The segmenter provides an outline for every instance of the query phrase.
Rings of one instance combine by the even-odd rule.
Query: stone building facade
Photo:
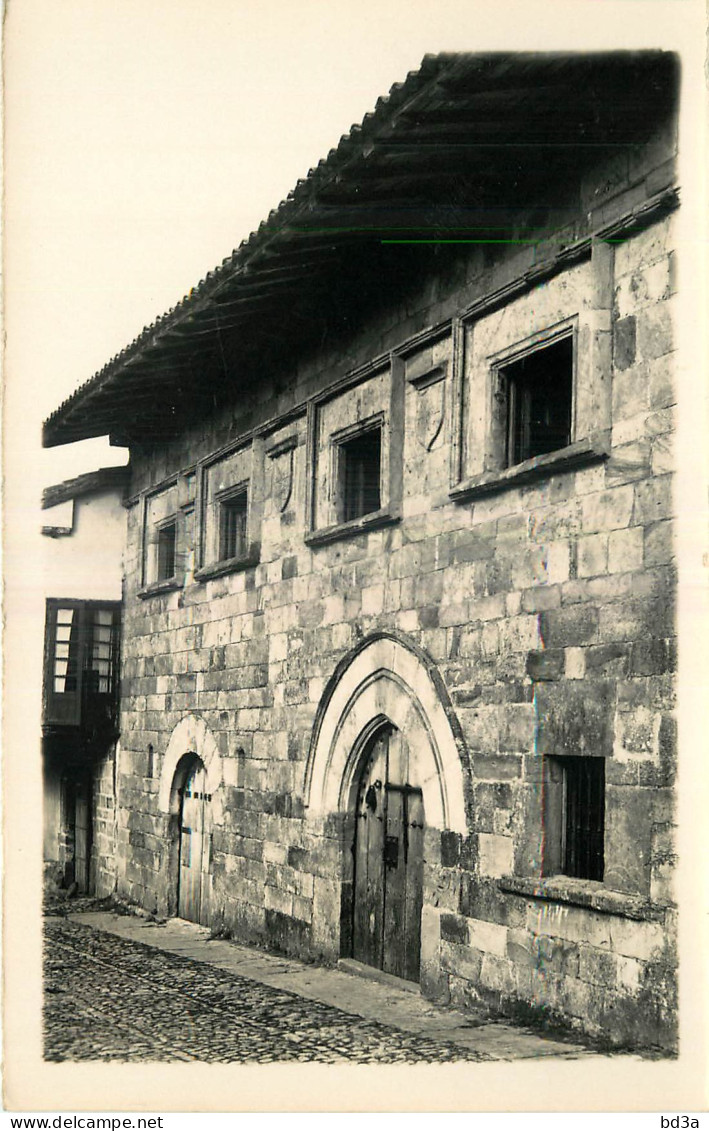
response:
[[[117,772],[116,885],[120,893],[163,915],[182,914],[243,940],[330,964],[344,956],[418,982],[429,997],[567,1024],[616,1042],[674,1048],[676,1021],[674,594],[673,491],[676,136],[673,60],[649,55],[566,59],[527,58],[459,56],[431,58],[350,135],[213,279],[144,335],[46,423],[49,444],[102,428],[132,447],[123,632],[121,746]],[[511,139],[496,181],[512,170],[496,239],[464,238],[460,215],[451,227],[460,242],[444,243],[439,198],[422,248],[378,248],[381,278],[350,248],[328,277],[333,289],[288,322],[287,302],[270,294],[266,311],[218,305],[251,271],[288,265],[300,281],[312,266],[313,244],[290,261],[279,242],[305,192],[315,227],[331,199],[366,190],[365,172],[402,121],[460,126],[473,96],[511,96],[509,74],[546,90],[562,77],[578,100],[555,118],[552,128],[577,140],[562,175],[543,147],[515,166]],[[150,350],[183,391],[189,382],[215,391],[210,402],[192,401],[188,415],[135,435],[109,389],[158,371]],[[579,90],[599,79],[619,140],[605,147],[582,142],[593,115]],[[419,136],[400,150],[398,194],[417,199],[426,173]],[[260,318],[271,325],[280,310],[286,348],[266,357],[239,344]],[[542,127],[527,99],[496,124],[507,139]],[[348,313],[339,304],[343,261],[351,272]],[[177,352],[188,337],[192,353],[178,380]],[[638,118],[637,89],[656,94]],[[198,322],[213,334],[200,356]]]

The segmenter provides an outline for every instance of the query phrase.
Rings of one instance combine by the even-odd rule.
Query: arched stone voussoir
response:
[[[351,803],[353,784],[363,746],[375,719],[387,719],[405,735],[409,748],[415,751],[428,826],[467,834],[464,781],[460,757],[461,732],[444,685],[431,660],[412,643],[386,632],[366,639],[338,667],[323,694],[311,742],[304,785],[308,818],[313,819],[348,810]]]
[[[160,779],[158,798],[159,810],[164,813],[169,813],[172,786],[178,765],[185,754],[196,754],[202,761],[206,769],[208,792],[215,793],[222,783],[222,764],[216,741],[203,718],[194,714],[188,714],[181,719],[172,732],[164,757]]]

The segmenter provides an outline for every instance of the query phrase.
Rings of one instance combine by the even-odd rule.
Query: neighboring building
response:
[[[44,794],[44,868],[51,883],[80,892],[110,893],[115,883],[114,755],[118,729],[118,670],[123,558],[126,530],[125,494],[130,472],[126,466],[100,469],[46,489],[41,503],[46,515],[42,533],[53,540],[45,549],[46,598],[42,735]]]
[[[426,995],[564,1022],[616,1041],[673,1047],[676,1033],[676,932],[673,887],[675,804],[673,454],[677,63],[665,52],[594,55],[449,55],[430,57],[354,128],[228,260],[63,405],[44,425],[48,446],[106,433],[132,450],[125,593],[116,864],[118,891],[149,908],[230,930],[235,937],[330,963],[344,955],[420,983]]]

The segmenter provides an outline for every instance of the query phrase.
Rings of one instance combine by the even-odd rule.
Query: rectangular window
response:
[[[339,444],[339,521],[346,522],[356,519],[377,511],[381,508],[381,427],[369,430]]]
[[[177,526],[176,522],[172,521],[160,527],[158,531],[157,544],[157,581],[159,582],[171,579],[176,575],[176,554]]]
[[[219,504],[219,557],[221,561],[242,558],[248,553],[248,493],[246,488],[242,488],[236,493],[221,500]]]
[[[603,880],[604,868],[605,761],[602,757],[569,757],[549,758],[552,779],[559,779],[560,791],[556,794],[560,805],[559,820],[548,821],[548,825],[558,825],[560,836],[558,850],[553,844],[547,847],[552,858],[558,858],[558,871],[569,876],[599,881]]]
[[[55,694],[75,693],[77,689],[79,668],[79,608],[58,606],[56,610],[56,625],[53,645],[52,666],[53,688]]]
[[[533,350],[517,360],[501,367],[499,371],[507,390],[507,451],[506,466],[512,467],[529,459],[556,451],[569,445],[572,439],[573,351],[573,335],[567,336]]]

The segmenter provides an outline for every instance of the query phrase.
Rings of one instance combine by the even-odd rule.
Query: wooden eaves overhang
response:
[[[159,318],[65,402],[45,421],[43,439],[46,447],[107,434],[115,444],[146,444],[175,435],[187,422],[234,400],[266,371],[294,361],[306,349],[356,325],[358,316],[384,292],[420,274],[446,243],[390,243],[386,240],[498,241],[533,233],[535,214],[550,221],[540,205],[552,198],[555,186],[606,154],[633,153],[676,108],[677,59],[667,52],[649,51],[594,54],[447,54],[425,57],[420,68],[391,90],[293,190],[249,238],[168,313]]]

